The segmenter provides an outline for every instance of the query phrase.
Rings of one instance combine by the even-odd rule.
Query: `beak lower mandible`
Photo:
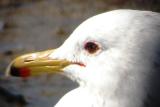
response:
[[[27,55],[23,55],[13,60],[9,66],[8,65],[7,71],[7,75],[22,77],[26,77],[30,76],[39,75],[45,73],[54,73],[63,71],[63,67],[64,68],[72,63],[66,60],[58,59],[52,59],[50,56],[50,54],[54,54],[54,50],[48,50],[46,51],[41,52],[26,54]]]

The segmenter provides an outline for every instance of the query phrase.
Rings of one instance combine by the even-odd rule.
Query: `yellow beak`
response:
[[[10,65],[7,70],[7,74],[9,75],[21,77],[26,77],[30,76],[39,75],[43,73],[54,73],[63,71],[63,68],[71,64],[72,63],[66,60],[53,59],[49,57],[49,55],[54,53],[54,50],[49,50],[42,52],[32,53],[24,55],[21,56],[12,61],[12,63]]]

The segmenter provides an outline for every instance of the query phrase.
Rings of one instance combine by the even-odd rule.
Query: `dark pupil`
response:
[[[92,42],[88,42],[87,44],[86,42],[85,49],[90,53],[95,53],[98,49],[98,45]]]

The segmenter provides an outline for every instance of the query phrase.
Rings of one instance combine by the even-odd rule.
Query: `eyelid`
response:
[[[96,44],[101,48],[100,44],[96,41],[94,40],[87,40],[86,42],[85,40],[83,47],[86,43],[91,42],[92,42]]]
[[[98,45],[100,49],[101,48],[103,47],[100,45],[103,45],[98,42],[98,41],[92,40],[88,40],[83,43],[86,44],[88,42],[92,42]]]

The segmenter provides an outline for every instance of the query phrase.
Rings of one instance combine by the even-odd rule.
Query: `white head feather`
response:
[[[93,17],[82,23],[71,35],[59,49],[52,55],[50,57],[54,58],[65,59],[75,62],[82,62],[87,66],[83,67],[76,65],[70,65],[64,69],[66,75],[77,81],[80,83],[80,87],[72,91],[64,96],[56,106],[57,107],[159,107],[154,105],[150,106],[145,106],[149,92],[151,89],[153,84],[151,84],[153,79],[157,73],[159,69],[160,61],[159,62],[160,56],[160,15],[157,13],[147,11],[127,10],[116,10],[110,12],[104,13]],[[94,42],[100,46],[99,50],[93,54],[88,53],[84,48],[85,43],[90,41]],[[160,83],[157,83],[158,88],[160,85]]]

